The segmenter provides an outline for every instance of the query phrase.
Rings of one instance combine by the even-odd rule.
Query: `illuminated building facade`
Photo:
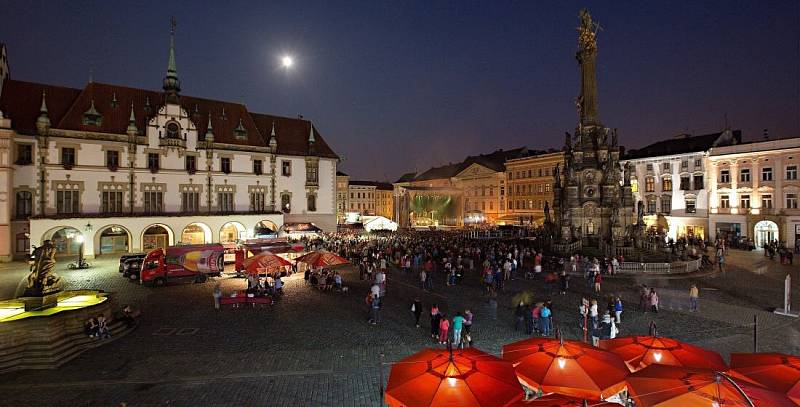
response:
[[[706,175],[708,151],[713,147],[741,143],[741,132],[727,130],[723,132],[697,136],[682,134],[670,139],[657,142],[639,149],[627,152],[621,161],[623,165],[628,164],[631,169],[630,181],[635,200],[644,204],[644,220],[648,228],[665,234],[668,238],[675,239],[687,237],[708,238],[708,179]]]
[[[8,198],[0,201],[0,259],[24,258],[32,246],[51,238],[60,254],[76,254],[79,249],[89,258],[99,254],[140,251],[174,244],[223,242],[273,233],[284,224],[310,222],[325,230],[336,230],[336,170],[338,157],[310,121],[249,112],[244,105],[182,95],[176,65],[173,29],[167,72],[160,92],[90,81],[81,90],[9,79],[7,65],[0,81],[0,176],[2,193]]]
[[[743,237],[752,239],[757,247],[762,247],[765,242],[780,241],[793,248],[800,237],[800,182],[797,177],[800,166],[800,138],[783,139],[759,141],[711,148],[708,155],[709,204],[709,230],[712,238],[720,237],[729,238]]]
[[[560,152],[533,152],[527,157],[508,160],[505,164],[506,168],[507,200],[505,215],[501,219],[502,223],[522,225],[542,225],[544,218],[544,207],[546,202],[552,206],[554,194],[554,188],[553,171],[557,165],[564,166],[564,153]]]

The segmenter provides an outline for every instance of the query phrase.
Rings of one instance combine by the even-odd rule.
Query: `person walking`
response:
[[[623,309],[621,298],[617,296],[614,302],[614,308],[615,320],[616,324],[621,324],[621,316]]]
[[[374,325],[378,324],[380,321],[379,315],[381,298],[380,297],[380,296],[373,295],[373,297],[371,305],[371,319],[370,323]]]
[[[461,344],[461,337],[463,326],[465,319],[458,311],[453,319],[453,343],[454,347],[459,348]]]
[[[425,283],[426,283],[427,274],[425,270],[423,269],[421,269],[419,275],[419,286],[421,289],[425,289],[426,287]]]
[[[525,316],[526,308],[525,310],[525,305],[521,300],[515,310],[515,323],[514,327],[515,331],[519,330],[521,326],[523,326]]]
[[[646,313],[647,311],[650,307],[649,302],[650,291],[648,287],[648,286],[643,284],[640,291],[640,296],[639,309],[644,312]]]
[[[439,333],[439,319],[442,317],[439,313],[439,309],[437,304],[433,304],[430,311],[431,337],[436,338]]]
[[[589,308],[589,317],[591,321],[592,325],[591,324],[592,329],[593,329],[597,328],[598,324],[599,311],[598,310],[598,304],[596,299],[592,299],[591,304]]]
[[[465,310],[464,319],[465,317],[464,324],[464,331],[467,336],[471,333],[471,329],[473,322],[474,318],[474,314],[468,309]]]
[[[697,286],[694,284],[692,284],[689,291],[690,307],[690,312],[696,312],[698,309],[699,290]]]
[[[419,322],[421,316],[422,310],[422,306],[421,302],[419,298],[415,298],[414,301],[411,306],[411,311],[413,314],[415,318],[415,327],[418,328],[420,327]]]
[[[214,302],[214,306],[217,311],[220,307],[220,299],[222,295],[221,288],[219,283],[216,283],[214,289],[213,294]]]
[[[449,330],[450,324],[445,314],[442,314],[440,319],[439,326],[439,343],[444,345],[448,343],[449,338],[448,333],[449,335]]]
[[[595,274],[594,279],[594,290],[596,293],[600,293],[601,291],[602,276],[599,272]]]
[[[656,313],[658,312],[659,304],[659,299],[655,289],[653,287],[650,291],[649,298],[649,303],[652,311]]]

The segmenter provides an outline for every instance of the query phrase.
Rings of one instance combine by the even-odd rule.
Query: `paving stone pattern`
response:
[[[498,299],[497,319],[493,320],[476,275],[470,274],[462,285],[447,288],[439,275],[432,293],[417,289],[416,274],[391,270],[379,325],[366,323],[368,311],[364,298],[369,286],[351,269],[343,271],[349,293],[323,293],[305,285],[301,275],[286,280],[285,294],[273,307],[213,310],[212,292],[214,283],[172,285],[162,288],[145,287],[127,281],[118,274],[116,258],[95,259],[92,269],[78,271],[66,270],[61,259],[58,272],[70,288],[98,288],[114,293],[122,304],[131,304],[143,310],[138,328],[123,339],[84,354],[56,371],[19,372],[0,376],[1,405],[108,406],[124,402],[131,406],[167,405],[172,406],[380,406],[380,387],[388,378],[391,363],[434,343],[429,336],[429,320],[424,312],[420,328],[414,328],[410,302],[418,295],[426,308],[435,302],[450,316],[469,307],[475,314],[473,338],[478,348],[499,355],[502,345],[526,337],[513,329],[512,295],[528,289],[541,301],[549,297],[539,281],[512,280]],[[698,277],[658,278],[641,276],[607,278],[603,293],[622,294],[625,304],[621,334],[646,334],[650,322],[655,320],[660,334],[715,349],[727,357],[728,353],[752,351],[752,316],[759,315],[759,350],[800,353],[799,321],[766,311],[782,305],[782,286],[785,273],[791,273],[796,286],[800,279],[797,266],[782,266],[754,252],[730,252],[727,271]],[[580,339],[577,310],[581,294],[589,291],[581,276],[572,276],[568,295],[553,294],[555,320],[567,339]],[[0,296],[11,297],[28,271],[25,263],[0,264]],[[639,312],[636,285],[644,283],[658,288],[663,309],[657,314]],[[688,313],[688,287],[695,282],[701,287],[700,313]],[[226,277],[218,279],[225,292],[246,287],[245,279]]]

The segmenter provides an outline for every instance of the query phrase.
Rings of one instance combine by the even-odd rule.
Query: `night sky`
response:
[[[93,68],[95,81],[159,90],[166,66],[170,15],[177,16],[177,63],[184,94],[246,103],[250,111],[310,118],[343,161],[340,168],[355,178],[393,181],[403,172],[459,161],[466,155],[525,145],[531,148],[561,148],[564,131],[573,131],[577,119],[573,101],[579,90],[579,70],[575,60],[577,13],[586,4],[603,29],[598,35],[599,110],[604,124],[619,129],[621,143],[631,149],[684,132],[702,134],[722,130],[726,114],[731,127],[743,129],[745,139],[759,138],[766,127],[772,137],[800,136],[800,44],[800,1],[575,2],[494,1],[488,2],[448,1],[293,1],[275,5],[264,2],[104,2],[7,0],[0,3],[0,42],[7,43],[12,78],[83,88]],[[296,66],[288,72],[278,66],[283,53],[294,55]]]

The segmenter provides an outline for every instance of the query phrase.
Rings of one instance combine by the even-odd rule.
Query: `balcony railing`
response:
[[[160,147],[165,147],[186,148],[186,141],[182,139],[178,138],[161,138],[159,142]]]
[[[94,213],[77,213],[51,214],[31,216],[30,219],[60,219],[83,218],[97,218],[120,217],[131,217],[135,218],[148,217],[175,217],[198,216],[225,216],[248,215],[276,215],[281,213],[268,208],[263,211],[254,210],[252,211],[212,211],[210,212],[203,210],[191,213],[187,213],[182,211],[174,212],[133,212],[135,213],[125,212],[112,214],[100,212]]]

